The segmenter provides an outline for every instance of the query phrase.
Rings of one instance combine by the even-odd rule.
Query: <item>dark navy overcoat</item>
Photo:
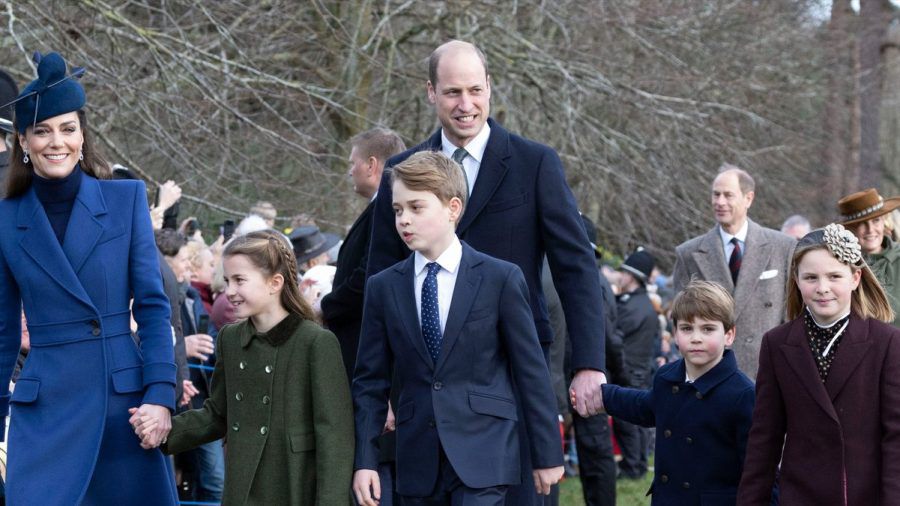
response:
[[[174,408],[175,369],[169,303],[163,291],[144,185],[137,181],[99,181],[84,175],[61,246],[32,188],[19,197],[0,201],[0,395],[0,413],[10,412],[7,487],[8,504],[70,505],[75,504],[173,504],[177,502],[169,463],[159,450],[143,451],[128,422],[128,408],[148,403]],[[20,311],[23,307],[27,318],[32,349],[11,397],[6,391],[20,345]],[[131,297],[141,345],[137,347],[130,334],[130,301]]]

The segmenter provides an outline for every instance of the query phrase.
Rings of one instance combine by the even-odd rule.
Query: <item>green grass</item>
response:
[[[641,480],[636,481],[632,480],[617,480],[616,506],[646,506],[650,504],[650,497],[646,496],[646,492],[649,490],[653,477],[653,472],[648,472],[646,476]],[[576,477],[569,477],[560,485],[560,506],[584,506],[580,480]],[[650,465],[653,465],[651,456]]]

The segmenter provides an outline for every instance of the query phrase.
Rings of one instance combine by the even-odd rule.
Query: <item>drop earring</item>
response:
[[[79,154],[79,160],[81,161],[85,160],[84,159],[83,151],[80,151]]]
[[[23,162],[24,164],[28,164],[30,160],[29,157],[27,150],[24,154],[23,158]]]

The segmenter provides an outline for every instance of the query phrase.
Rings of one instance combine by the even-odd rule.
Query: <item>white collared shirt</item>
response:
[[[445,327],[454,290],[462,254],[462,247],[458,238],[454,236],[453,240],[446,250],[434,261],[441,266],[437,276],[438,301],[441,332],[443,333]],[[418,317],[421,328],[421,297],[422,287],[427,274],[427,264],[431,262],[417,250],[414,254],[415,283],[414,290]]]
[[[737,238],[741,247],[742,256],[746,254],[746,239],[748,231],[749,219],[745,219],[744,223],[737,233],[733,235],[727,233],[720,224],[719,227],[720,235],[724,248],[725,260],[727,264],[731,257],[731,255],[734,249],[734,245],[730,242],[733,237]]]
[[[469,195],[471,195],[477,178],[488,140],[490,136],[490,127],[486,122],[481,131],[464,147],[468,154],[463,160],[462,164],[466,174],[468,185]],[[442,146],[442,153],[451,159],[454,152],[460,147],[453,144],[446,136],[443,129],[441,130]]]

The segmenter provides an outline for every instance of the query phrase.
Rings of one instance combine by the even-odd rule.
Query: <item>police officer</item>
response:
[[[619,290],[616,303],[617,309],[616,332],[622,340],[625,358],[625,372],[623,380],[627,387],[645,389],[651,386],[654,362],[660,329],[659,319],[647,292],[646,284],[654,267],[655,259],[646,251],[640,247],[628,257],[619,269],[620,273],[617,283]],[[614,420],[614,431],[622,452],[622,459],[619,464],[620,477],[635,479],[641,479],[647,471],[647,456],[650,438],[650,430],[618,420]]]

